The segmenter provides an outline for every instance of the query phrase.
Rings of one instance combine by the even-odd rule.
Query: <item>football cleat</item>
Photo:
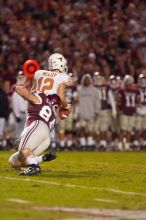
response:
[[[23,171],[19,173],[19,175],[24,176],[35,175],[40,173],[41,171],[41,169],[39,165],[38,164],[36,165],[37,164],[32,164],[31,166],[30,164],[28,168],[23,170]]]
[[[51,161],[57,158],[56,157],[55,151],[53,151],[51,152],[42,156],[44,157],[42,158],[44,163],[46,161]]]

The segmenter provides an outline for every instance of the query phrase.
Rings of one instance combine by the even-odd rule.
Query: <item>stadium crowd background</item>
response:
[[[15,83],[17,74],[22,68],[23,63],[28,59],[36,59],[40,64],[42,69],[47,69],[47,60],[49,55],[55,52],[63,54],[68,61],[69,72],[72,72],[76,79],[78,84],[80,84],[82,76],[88,72],[92,77],[94,72],[102,72],[105,76],[107,80],[111,74],[123,77],[127,74],[133,75],[136,83],[139,74],[146,68],[146,5],[145,1],[133,0],[121,0],[117,1],[111,0],[64,0],[42,0],[35,1],[31,0],[4,0],[0,2],[0,42],[1,46],[0,51],[0,77],[3,81],[3,88],[11,100],[12,87]],[[8,118],[9,110],[7,114],[5,110],[5,117]],[[1,104],[0,109],[4,108]],[[15,119],[19,122],[19,118]]]

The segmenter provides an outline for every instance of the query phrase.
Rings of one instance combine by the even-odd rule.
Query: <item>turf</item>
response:
[[[39,176],[23,177],[18,176],[18,171],[11,170],[8,165],[7,161],[12,152],[8,152],[0,151],[0,219],[57,219],[61,219],[76,218],[80,217],[80,214],[74,213],[75,214],[60,212],[56,212],[40,210],[36,207],[46,208],[44,207],[66,207],[87,208],[130,209],[146,209],[146,152],[63,152],[57,153],[58,155],[57,159],[51,162],[46,162],[42,164],[42,172]],[[9,199],[20,199],[29,201],[29,203],[22,203],[9,201]],[[106,200],[113,200],[110,202],[104,200]]]

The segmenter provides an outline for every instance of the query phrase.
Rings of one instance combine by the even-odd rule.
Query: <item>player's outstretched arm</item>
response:
[[[67,107],[68,104],[65,96],[65,84],[61,83],[58,88],[58,96],[60,97],[61,103],[63,107]]]
[[[33,103],[39,103],[40,101],[38,97],[34,95],[27,89],[22,86],[16,86],[16,88],[15,89],[18,94],[26,100]]]
[[[70,113],[72,110],[71,104],[68,103],[65,96],[65,89],[66,85],[62,83],[61,83],[58,88],[58,93],[57,91],[59,98],[60,96],[61,104],[62,106],[68,110],[69,110]]]

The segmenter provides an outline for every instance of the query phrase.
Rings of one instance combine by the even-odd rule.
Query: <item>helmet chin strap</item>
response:
[[[50,69],[49,67],[49,71],[60,72],[58,73],[62,72],[58,69]]]
[[[68,69],[67,67],[66,69],[61,71],[62,70],[56,69],[52,69],[49,71],[53,71],[61,73],[63,72],[67,73]]]
[[[52,71],[58,72],[62,72],[58,69],[52,69]]]

